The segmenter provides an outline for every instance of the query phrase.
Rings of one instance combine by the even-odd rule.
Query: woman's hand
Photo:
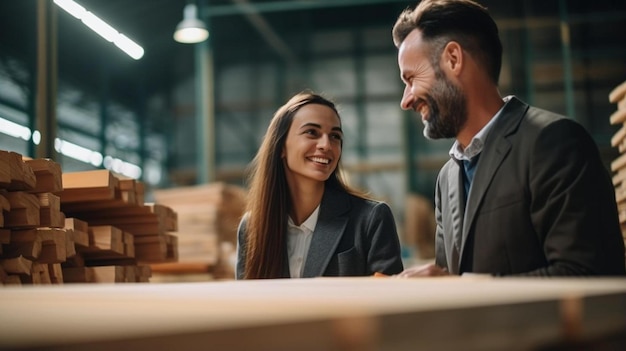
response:
[[[446,268],[442,268],[438,266],[433,263],[429,263],[424,265],[411,267],[406,269],[402,272],[394,276],[396,277],[405,278],[423,277],[444,276],[448,276],[449,274]]]

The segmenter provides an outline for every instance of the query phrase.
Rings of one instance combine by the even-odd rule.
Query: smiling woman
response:
[[[340,168],[343,137],[340,118],[334,103],[317,94],[305,92],[293,97],[275,113],[252,165],[247,211],[238,228],[237,279],[333,276],[365,276],[377,273],[396,274],[403,270],[394,218],[387,204],[369,199],[349,187],[342,178]]]

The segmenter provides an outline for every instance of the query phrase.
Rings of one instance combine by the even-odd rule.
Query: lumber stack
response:
[[[0,150],[0,284],[57,284],[77,282],[84,283],[147,282],[152,275],[149,263],[177,261],[177,239],[171,232],[177,229],[176,213],[162,205],[144,203],[144,185],[132,179],[120,179],[108,171],[104,170],[70,173],[62,173],[60,165],[48,159],[30,159],[14,152]]]
[[[188,274],[206,275],[218,279],[232,279],[234,275],[234,269],[233,265],[236,245],[237,227],[245,209],[245,190],[239,186],[218,182],[201,185],[158,190],[154,192],[156,202],[172,208],[178,215],[178,238],[179,260],[177,264],[152,265],[153,272],[162,272],[173,276],[178,271],[181,275]],[[181,280],[187,279],[182,276]]]
[[[58,194],[62,189],[61,169],[57,163],[47,159],[24,159],[20,153],[0,150],[0,284],[40,284],[63,283],[61,264],[69,257],[75,254],[72,236],[64,229],[65,217],[60,208],[60,199]]]
[[[612,146],[618,148],[620,155],[611,164],[611,169],[614,173],[613,178],[613,183],[615,187],[616,196],[616,200],[618,207],[620,223],[625,244],[626,246],[626,151],[626,80],[610,92],[609,97],[609,102],[617,105],[617,109],[610,117],[610,124],[622,126],[612,138],[611,143]]]
[[[151,263],[174,262],[178,259],[177,237],[173,234],[177,229],[177,214],[169,207],[152,203],[144,203],[144,188],[142,183],[132,179],[125,179],[117,176],[106,169],[63,174],[64,189],[60,196],[63,213],[88,223],[90,243],[89,248],[81,251],[88,266],[107,266],[111,265],[130,266],[141,264],[147,265]]]

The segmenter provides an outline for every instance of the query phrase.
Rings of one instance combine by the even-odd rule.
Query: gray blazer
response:
[[[602,161],[594,141],[581,125],[571,120],[531,106],[513,97],[506,105],[489,134],[478,162],[466,206],[460,165],[452,159],[445,164],[438,177],[435,197],[437,226],[436,235],[436,263],[455,275],[469,272],[511,275],[555,276],[570,275],[625,275],[624,245],[620,229],[612,181]]]
[[[317,225],[316,225],[302,275],[303,278],[323,276],[368,276],[378,272],[390,275],[400,273],[403,269],[401,258],[401,249],[396,229],[394,218],[388,205],[382,202],[367,200],[336,190],[327,188],[322,199]],[[245,269],[245,229],[247,218],[246,215],[239,224],[238,239],[236,277],[242,280]],[[282,271],[285,278],[290,278],[288,261]]]

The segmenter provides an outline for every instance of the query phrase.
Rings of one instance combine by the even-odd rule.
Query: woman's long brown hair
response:
[[[292,205],[283,162],[281,157],[286,138],[294,116],[301,107],[310,104],[318,104],[330,107],[340,118],[334,103],[320,95],[309,92],[301,92],[293,97],[275,112],[257,154],[251,164],[249,179],[249,189],[247,209],[248,216],[246,228],[246,253],[244,279],[278,278],[283,276],[283,268],[287,259],[286,245],[288,216],[289,210]],[[338,162],[337,167],[326,181],[325,186],[336,188],[357,195],[363,195],[359,192],[349,188],[343,179]]]

